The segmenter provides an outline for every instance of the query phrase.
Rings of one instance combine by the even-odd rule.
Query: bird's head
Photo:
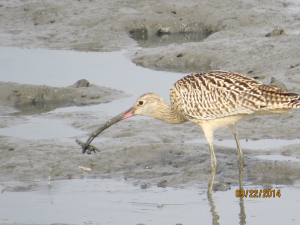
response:
[[[139,97],[134,104],[132,108],[134,109],[133,115],[140,115],[149,116],[155,118],[157,117],[155,116],[159,110],[165,103],[165,101],[158,95],[154,93],[148,93]]]
[[[117,122],[126,119],[136,115],[140,115],[149,116],[157,119],[156,115],[163,106],[167,105],[165,101],[158,95],[154,93],[146,93],[139,97],[136,101],[132,107],[115,117],[110,120]]]

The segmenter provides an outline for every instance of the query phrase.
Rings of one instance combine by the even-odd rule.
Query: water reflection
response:
[[[239,140],[239,141],[243,149],[251,149],[255,150],[268,149],[272,149],[281,148],[285,146],[297,144],[297,145],[300,144],[300,139],[287,140],[283,139],[262,139],[258,140],[244,139]],[[221,146],[231,148],[236,148],[236,142],[232,139],[222,139],[220,140],[214,140],[214,145],[219,146]],[[207,144],[207,140],[205,139],[196,139],[192,140],[189,140],[184,143],[196,143]]]
[[[240,212],[239,217],[240,221],[240,225],[245,225],[246,223],[246,213],[244,203],[244,199],[243,197],[239,197]]]
[[[210,206],[211,207],[210,211],[212,216],[212,225],[219,225],[219,221],[220,217],[217,212],[215,203],[212,194],[207,194],[207,198]],[[239,206],[240,210],[239,215],[239,224],[241,225],[245,225],[246,223],[246,214],[244,202],[244,198],[243,197],[239,197]]]
[[[216,209],[216,207],[213,198],[212,190],[217,190],[219,189],[215,188],[212,187],[217,185],[215,184],[214,186],[214,179],[216,172],[216,170],[211,170],[211,176],[207,192],[207,196],[209,204],[211,208],[212,220],[212,225],[219,225],[219,221],[218,223],[220,217],[217,212]],[[244,199],[243,197],[239,197],[239,203],[240,211],[239,215],[240,225],[245,225],[246,223],[246,214],[245,210]],[[238,157],[239,171],[239,190],[243,190],[243,165],[244,160],[239,160],[239,158]]]
[[[212,224],[215,225],[219,225],[219,222],[218,221],[220,217],[219,216],[216,211],[216,207],[213,199],[212,194],[207,194],[208,199],[210,207],[211,207],[211,210],[210,211],[212,215]]]

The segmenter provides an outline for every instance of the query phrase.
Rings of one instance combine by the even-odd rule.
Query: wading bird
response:
[[[252,115],[263,114],[287,113],[289,109],[296,108],[300,108],[299,95],[285,91],[278,87],[264,84],[250,77],[237,73],[222,71],[212,71],[188,75],[177,81],[170,90],[170,97],[171,105],[155,93],[147,93],[138,98],[133,107],[111,119],[92,134],[89,138],[86,143],[76,140],[78,144],[82,146],[82,153],[94,151],[98,149],[90,145],[94,138],[110,126],[124,119],[137,115],[143,115],[158,119],[173,124],[179,124],[188,121],[194,122],[202,127],[210,149],[211,165],[211,179],[209,184],[208,193],[211,193],[215,174],[217,168],[217,164],[213,146],[213,134],[214,130],[224,127],[229,127],[233,133],[236,141],[238,151],[237,156],[239,167],[239,179],[240,189],[242,189],[242,177],[244,157],[239,143],[236,125],[238,121],[246,118]]]

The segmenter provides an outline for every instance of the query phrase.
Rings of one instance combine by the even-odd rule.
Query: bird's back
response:
[[[189,120],[208,120],[243,114],[252,114],[256,113],[260,114],[271,113],[275,113],[284,110],[294,108],[300,108],[300,103],[298,102],[299,94],[289,93],[277,87],[266,85],[250,77],[237,73],[222,71],[212,71],[205,73],[205,72],[188,75],[177,81],[170,90],[170,97],[172,110],[180,114]]]

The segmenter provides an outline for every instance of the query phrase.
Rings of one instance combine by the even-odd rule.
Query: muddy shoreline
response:
[[[73,106],[84,106],[88,105],[106,103],[120,98],[126,96],[124,92],[105,87],[102,87],[88,83],[88,86],[77,86],[78,80],[76,83],[67,87],[52,87],[44,85],[35,85],[21,84],[10,82],[0,82],[0,114],[7,114],[11,112],[15,112],[15,114],[24,115],[33,115],[48,112],[59,108]]]
[[[251,1],[247,3],[239,1],[203,1],[196,3],[189,1],[164,2],[158,1],[124,1],[120,2],[91,0],[54,2],[48,0],[41,2],[30,0],[26,1],[1,3],[0,12],[1,19],[0,46],[24,48],[45,48],[49,49],[104,52],[126,49],[126,55],[137,65],[156,70],[171,71],[186,73],[215,69],[239,72],[254,77],[267,84],[274,77],[284,83],[290,92],[300,93],[300,16],[292,10],[298,2]],[[101,135],[106,141],[95,141],[102,152],[91,155],[82,155],[79,146],[73,141],[64,141],[52,139],[38,140],[26,140],[8,136],[1,136],[0,153],[0,182],[16,180],[33,182],[37,180],[48,180],[50,175],[52,180],[89,178],[124,178],[138,185],[157,185],[166,180],[165,186],[180,187],[195,185],[206,188],[210,173],[210,159],[207,144],[190,144],[185,141],[204,137],[200,127],[187,123],[180,125],[169,125],[159,121],[145,119],[138,121],[124,121],[110,128]],[[84,141],[100,124],[108,119],[106,115],[91,112],[51,113],[52,109],[74,105],[97,104],[125,97],[126,93],[102,87],[77,88],[59,88],[1,82],[1,128],[27,122],[24,115],[35,115],[42,118],[59,120],[86,133],[75,137]],[[278,149],[253,151],[245,148],[245,182],[262,185],[269,184],[291,184],[300,178],[300,165],[296,162],[279,162],[258,160],[253,156],[261,154],[276,154],[300,157],[299,146],[293,145]],[[287,115],[273,115],[250,118],[239,124],[240,139],[299,139],[300,113],[296,111]],[[219,164],[216,182],[234,185],[238,183],[238,165],[236,161],[236,148],[216,147],[216,156]],[[31,111],[26,114],[26,108],[18,108],[18,100],[31,106],[36,92],[43,93],[47,88],[50,102],[58,96],[68,96],[58,104],[46,109],[42,104],[41,110]],[[232,139],[231,133],[227,130],[216,131],[215,139]],[[79,170],[78,166],[92,168],[91,172]],[[195,38],[202,35],[206,35],[202,41]],[[280,26],[285,32],[275,32]],[[162,42],[166,38],[170,42]]]

